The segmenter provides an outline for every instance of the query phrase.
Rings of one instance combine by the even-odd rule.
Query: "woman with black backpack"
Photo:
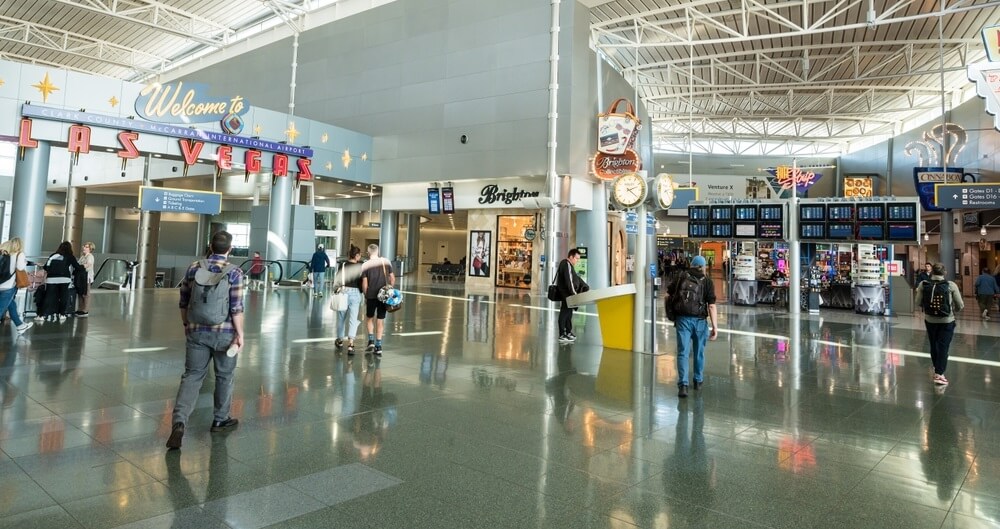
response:
[[[923,309],[933,368],[932,383],[943,387],[949,383],[944,375],[947,365],[950,346],[956,326],[955,313],[964,309],[964,303],[961,292],[955,283],[945,279],[945,266],[941,263],[936,263],[932,267],[930,280],[921,282],[916,289],[915,303]]]
[[[56,252],[50,255],[44,267],[47,275],[45,282],[46,291],[44,312],[38,318],[46,321],[64,321],[72,311],[69,296],[69,288],[72,281],[74,271],[81,268],[73,252],[72,244],[68,241],[64,241],[59,246]]]

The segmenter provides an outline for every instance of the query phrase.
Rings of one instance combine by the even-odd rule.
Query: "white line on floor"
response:
[[[144,348],[127,348],[122,350],[123,352],[128,353],[151,352],[161,351],[169,349],[166,347],[146,347]]]
[[[423,332],[418,332],[398,333],[394,333],[395,336],[409,337],[416,336],[443,335],[443,331],[425,331]]]
[[[334,337],[327,337],[323,338],[319,338],[299,339],[293,340],[293,343],[309,343],[328,342],[332,342],[337,339]]]

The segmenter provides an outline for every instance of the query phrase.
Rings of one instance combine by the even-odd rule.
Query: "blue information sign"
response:
[[[188,213],[211,215],[218,215],[221,211],[222,194],[215,192],[195,191],[181,189],[141,186],[139,196],[139,206],[141,210],[150,211]]]
[[[441,214],[441,209],[440,190],[437,188],[428,188],[428,209],[430,214]]]
[[[626,226],[626,233],[629,234],[638,234],[638,225],[636,224],[627,223]]]
[[[649,270],[650,278],[656,278],[657,276],[657,264],[652,262],[649,266]]]
[[[940,208],[973,209],[996,208],[1000,207],[1000,184],[960,183],[962,184],[935,184],[935,205]]]

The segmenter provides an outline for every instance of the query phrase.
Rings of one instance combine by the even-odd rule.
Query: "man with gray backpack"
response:
[[[674,322],[677,342],[678,398],[688,397],[688,387],[689,355],[694,357],[693,388],[700,391],[704,381],[704,350],[708,340],[715,340],[718,335],[718,320],[716,304],[717,299],[713,282],[705,273],[706,259],[698,254],[691,260],[690,269],[680,272],[667,287],[666,311],[668,319]],[[711,328],[709,328],[705,318],[709,320]]]
[[[186,352],[185,369],[176,398],[172,421],[173,427],[166,445],[169,449],[180,449],[187,420],[193,411],[210,363],[214,364],[215,378],[214,405],[214,420],[211,426],[211,432],[225,432],[237,427],[238,420],[229,416],[237,355],[243,344],[243,275],[240,269],[227,261],[232,247],[232,235],[225,231],[219,231],[211,237],[211,256],[191,264],[180,286],[180,313],[186,336]]]
[[[931,381],[936,385],[945,386],[949,383],[944,374],[946,370],[950,346],[956,326],[955,313],[964,309],[964,302],[960,291],[955,283],[945,279],[945,266],[941,263],[937,263],[932,266],[930,280],[922,281],[916,288],[915,303],[923,309],[926,329],[930,345],[930,353],[934,370]]]

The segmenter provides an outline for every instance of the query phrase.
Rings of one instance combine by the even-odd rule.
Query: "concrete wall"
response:
[[[528,0],[406,0],[370,10],[353,17],[308,30],[300,36],[296,104],[296,113],[375,136],[373,182],[400,182],[545,174],[546,158],[550,39],[550,3]],[[560,172],[583,173],[593,141],[577,141],[591,133],[570,119],[581,114],[593,121],[592,84],[593,57],[587,47],[590,11],[575,2],[562,2],[560,99]],[[225,62],[221,68],[200,70],[187,79],[212,84],[218,92],[237,91],[258,106],[280,108],[288,102],[287,82],[260,83],[262,78],[283,80],[290,77],[291,40],[287,39]],[[458,140],[463,133],[469,140],[465,145]]]

